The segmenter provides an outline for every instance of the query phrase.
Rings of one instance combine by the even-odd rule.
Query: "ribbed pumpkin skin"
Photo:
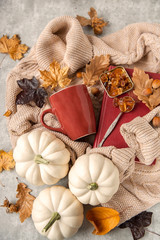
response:
[[[69,173],[69,187],[72,193],[77,197],[80,202],[84,204],[97,205],[101,203],[105,203],[108,202],[117,191],[119,186],[119,172],[117,168],[112,162],[111,160],[98,153],[93,153],[91,154],[87,154],[83,155],[77,159],[75,163],[71,169]],[[89,189],[91,185],[91,183],[94,189]]]
[[[57,183],[59,180],[67,175],[69,167],[68,168],[68,163],[70,160],[70,153],[66,148],[64,143],[53,134],[48,131],[35,130],[20,136],[17,142],[17,144],[13,152],[13,156],[16,163],[16,171],[19,176],[26,178],[28,182],[34,185],[45,185],[43,184],[51,185]],[[37,163],[39,155],[43,158],[46,163]]]
[[[83,206],[77,199],[70,191],[70,190],[62,186],[53,186],[53,187],[42,190],[39,195],[35,200],[33,204],[32,217],[35,226],[38,232],[52,240],[61,240],[65,238],[69,238],[73,236],[78,230],[82,224],[84,216],[83,213]],[[46,226],[54,212],[58,212],[61,216],[59,220],[55,221],[53,225],[49,228],[47,232],[42,232],[43,228]]]

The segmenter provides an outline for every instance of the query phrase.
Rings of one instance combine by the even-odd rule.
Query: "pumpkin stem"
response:
[[[92,183],[90,184],[86,187],[90,190],[96,190],[98,188],[98,184],[96,183]]]
[[[51,218],[47,224],[43,229],[42,232],[47,232],[49,228],[53,225],[55,221],[60,219],[61,217],[59,213],[57,212],[55,212],[53,213]]]
[[[35,155],[34,160],[37,164],[49,164],[49,161],[45,159],[43,159],[41,155]]]

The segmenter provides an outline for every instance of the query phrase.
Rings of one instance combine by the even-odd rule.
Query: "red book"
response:
[[[136,103],[134,108],[131,112],[122,114],[117,124],[105,141],[102,146],[114,146],[118,148],[123,148],[128,147],[121,134],[120,133],[120,126],[124,123],[130,122],[133,119],[138,116],[143,116],[146,114],[150,111],[148,107],[145,107],[147,106],[140,101]],[[93,147],[98,147],[99,142],[100,143],[104,136],[111,123],[113,122],[120,112],[119,108],[116,108],[113,104],[113,98],[110,98],[104,90],[104,94],[102,103],[98,129],[97,134],[96,134]],[[150,78],[156,79],[160,79],[160,74],[147,72],[145,73],[149,74]],[[125,68],[130,77],[132,77],[133,69],[129,69]],[[131,95],[129,96],[133,95],[133,94],[130,90],[130,92],[124,94],[120,96]],[[114,68],[115,67],[111,65],[110,70]]]

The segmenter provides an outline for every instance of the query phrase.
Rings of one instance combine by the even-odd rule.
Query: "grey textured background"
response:
[[[57,16],[66,15],[76,16],[77,14],[88,17],[87,12],[91,6],[96,8],[100,17],[104,17],[105,20],[109,20],[110,24],[104,30],[103,35],[109,34],[118,30],[131,23],[138,22],[154,22],[159,23],[160,19],[160,1],[152,0],[124,0],[120,1],[116,0],[78,0],[80,1],[72,0],[0,0],[0,38],[4,34],[11,36],[14,34],[19,34],[23,43],[27,44],[30,47],[34,45],[39,35],[48,22]],[[0,240],[40,240],[45,239],[36,231],[31,218],[27,219],[24,223],[20,223],[18,214],[6,214],[5,209],[0,207]],[[5,111],[5,99],[6,79],[8,72],[17,64],[13,60],[6,56],[0,68],[0,149],[4,149],[5,151],[9,151],[11,147],[9,137],[6,126],[6,121],[3,115]],[[84,219],[84,223],[75,236],[70,239],[75,240],[92,240],[97,239],[102,240],[106,239],[111,240],[121,239],[122,240],[130,240],[132,237],[129,229],[115,229],[105,236],[98,236],[92,235],[93,226]],[[16,178],[17,176],[15,170],[9,172],[3,171],[0,175],[0,182],[4,184],[5,188],[0,185],[0,204],[2,204],[5,197],[6,197],[11,201],[15,202],[17,182]],[[149,230],[154,231],[160,234],[160,219],[159,215],[160,209],[160,204],[156,205],[149,210],[154,211],[152,224],[148,228]],[[35,187],[29,184],[28,185],[33,191],[33,195],[37,196],[40,191],[46,187]],[[143,239],[151,239],[158,240],[160,237],[147,232]],[[67,187],[67,177],[59,183]],[[87,28],[84,31],[89,34],[93,34],[93,32]],[[92,207],[90,206],[85,206],[85,212]],[[0,61],[3,59],[4,55],[0,53]],[[22,181],[26,183],[24,179],[18,178]]]

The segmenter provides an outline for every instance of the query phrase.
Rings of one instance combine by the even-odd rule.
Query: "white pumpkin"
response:
[[[67,175],[69,167],[68,163],[70,160],[70,152],[66,149],[65,144],[52,133],[48,131],[39,130],[35,130],[20,136],[17,142],[17,144],[13,152],[13,156],[16,163],[16,171],[18,175],[27,179],[27,181],[34,185],[45,185],[43,184],[51,185],[57,183],[59,180]]]
[[[42,190],[39,195],[35,200],[33,204],[32,214],[32,218],[35,226],[38,232],[52,240],[59,240],[73,236],[78,230],[82,224],[84,216],[83,213],[83,206],[71,192],[70,190],[62,186],[55,186]]]
[[[93,153],[91,154],[87,154],[83,155],[77,159],[75,163],[71,169],[69,173],[69,187],[72,193],[77,197],[80,202],[84,204],[97,205],[101,203],[105,203],[108,202],[117,191],[119,186],[119,172],[117,168],[112,162],[111,160],[98,153]]]

